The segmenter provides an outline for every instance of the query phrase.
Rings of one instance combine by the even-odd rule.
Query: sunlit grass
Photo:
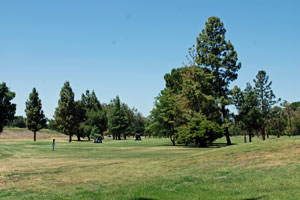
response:
[[[225,139],[218,140],[213,148],[197,148],[181,146],[173,147],[168,139],[144,139],[140,141],[129,140],[125,141],[114,141],[106,138],[102,144],[95,144],[91,142],[58,142],[53,152],[50,141],[0,141],[0,199],[133,199],[299,199],[300,162],[300,141],[299,137],[291,138],[283,137],[279,139],[273,138],[263,142],[260,138],[255,138],[253,143],[243,144],[243,137],[231,137],[234,145],[227,147],[223,145]]]

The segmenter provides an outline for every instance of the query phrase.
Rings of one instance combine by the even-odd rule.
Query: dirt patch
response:
[[[27,130],[21,131],[17,131],[5,130],[1,133],[0,134],[0,141],[32,141],[33,139],[33,132]],[[40,141],[52,141],[53,138],[57,139],[55,140],[58,141],[68,141],[68,136],[62,134],[52,133],[37,132],[37,140]]]

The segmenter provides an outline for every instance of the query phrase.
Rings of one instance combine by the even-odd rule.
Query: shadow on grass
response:
[[[212,146],[207,147],[209,148],[219,148],[228,146],[227,143],[213,143]],[[229,146],[235,145],[237,144],[233,143],[230,145]]]
[[[254,198],[250,198],[240,199],[243,200],[258,200],[263,198],[265,196],[262,196]]]
[[[72,142],[94,142],[91,140],[86,140],[80,139],[82,140],[72,140]]]
[[[194,144],[185,145],[183,144],[176,144],[177,147],[188,148],[201,148],[205,149],[216,148],[221,148],[229,146],[226,144],[228,143],[214,143],[210,146],[204,147],[199,147],[198,145]],[[166,145],[167,144],[163,145],[159,145],[162,146],[173,146],[172,144]],[[236,145],[234,142],[232,145],[228,145],[231,146]]]
[[[139,197],[141,198],[134,198],[130,200],[155,200],[157,199],[147,198]]]

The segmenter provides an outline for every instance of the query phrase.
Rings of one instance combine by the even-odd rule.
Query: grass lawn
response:
[[[279,139],[272,138],[264,142],[257,138],[251,143],[243,144],[243,137],[232,137],[232,141],[236,144],[228,147],[221,147],[217,145],[211,148],[188,148],[181,146],[173,147],[168,139],[144,139],[140,141],[129,140],[125,141],[113,141],[106,138],[102,144],[95,144],[91,142],[58,142],[54,152],[51,147],[51,138],[36,142],[11,140],[5,138],[0,140],[0,199],[130,199],[135,200],[174,199],[223,199],[253,200],[260,199],[300,199],[300,137],[291,138],[283,137]],[[217,143],[224,143],[226,139],[222,138]]]

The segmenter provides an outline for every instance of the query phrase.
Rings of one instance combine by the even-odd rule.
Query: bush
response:
[[[15,117],[14,118],[14,119],[10,121],[7,125],[7,126],[12,127],[24,128],[26,127],[25,118],[22,116],[17,116]]]
[[[178,143],[182,143],[187,145],[191,143],[194,143],[200,147],[205,147],[213,144],[211,143],[224,135],[224,129],[220,125],[215,122],[208,120],[207,120],[205,116],[199,113],[198,113],[189,121],[188,125],[182,126],[178,129],[176,135],[176,139]]]
[[[101,136],[101,132],[99,128],[97,126],[93,126],[91,130],[91,135],[93,139],[95,136]]]

